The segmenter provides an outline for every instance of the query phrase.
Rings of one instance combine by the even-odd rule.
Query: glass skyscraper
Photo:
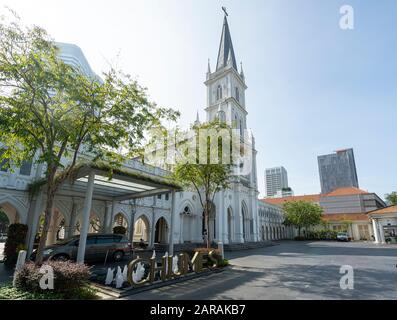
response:
[[[320,174],[321,191],[323,194],[328,193],[336,189],[343,187],[359,187],[354,155],[353,149],[346,149],[342,150],[339,150],[332,154],[318,156],[319,176]]]

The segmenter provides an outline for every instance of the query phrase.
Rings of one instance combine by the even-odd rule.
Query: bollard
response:
[[[224,258],[224,249],[223,242],[218,242],[218,250],[220,251],[222,258],[223,260]]]
[[[27,252],[28,251],[22,250],[18,252],[18,257],[14,273],[13,280],[13,285],[15,288],[16,272],[18,271],[22,268],[25,263]]]

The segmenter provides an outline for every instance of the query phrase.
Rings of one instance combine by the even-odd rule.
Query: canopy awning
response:
[[[172,178],[154,174],[144,173],[141,171],[126,167],[114,168],[109,165],[102,163],[85,163],[77,166],[72,175],[74,179],[69,179],[62,184],[57,191],[57,195],[65,196],[80,197],[84,198],[88,183],[88,176],[93,172],[95,176],[94,181],[93,195],[92,200],[115,201],[122,201],[148,197],[171,192],[172,191],[178,191],[182,190],[181,186],[175,182]]]

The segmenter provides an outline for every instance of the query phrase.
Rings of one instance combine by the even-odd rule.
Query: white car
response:
[[[337,241],[343,241],[347,242],[351,240],[348,234],[349,233],[343,232],[339,232],[337,235]]]

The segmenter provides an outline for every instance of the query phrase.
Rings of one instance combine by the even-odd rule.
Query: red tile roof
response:
[[[397,215],[397,205],[394,205],[384,208],[369,212],[368,214],[370,215],[375,214],[381,214],[396,213]]]
[[[344,188],[339,188],[327,194],[321,195],[324,197],[343,196],[350,195],[365,194],[369,194],[369,192],[365,191],[355,187],[342,187]]]
[[[363,194],[369,194],[369,192],[363,190],[358,188],[352,187],[342,187],[344,188],[339,188],[327,194],[316,194],[297,196],[292,196],[277,198],[265,198],[260,200],[264,202],[275,205],[279,205],[280,207],[283,203],[291,201],[303,201],[314,202],[319,203],[321,198],[329,197],[342,196],[354,195]]]
[[[284,197],[280,198],[269,198],[261,199],[261,201],[267,203],[275,205],[281,205],[286,202],[295,201],[300,201],[317,202],[317,204],[320,200],[320,194],[313,194],[313,195],[293,196]]]

